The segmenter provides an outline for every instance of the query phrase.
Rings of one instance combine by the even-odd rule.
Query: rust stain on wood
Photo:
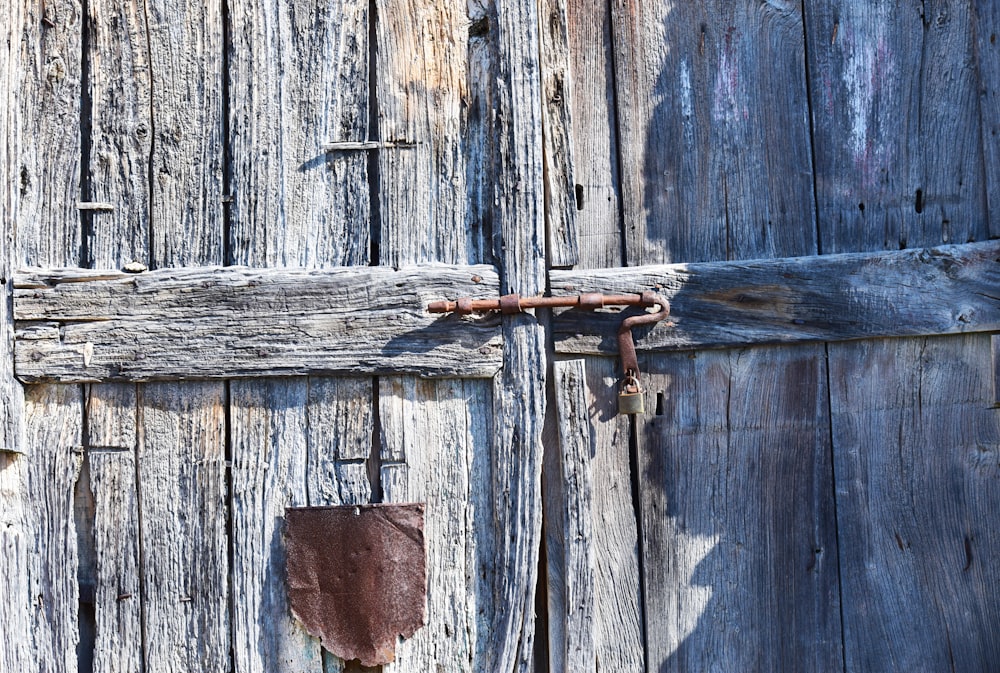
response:
[[[289,602],[293,614],[310,634],[321,639],[324,648],[346,660],[358,659],[365,667],[393,662],[397,637],[411,637],[425,622],[426,573],[423,504],[380,504],[378,505],[296,508],[286,508],[287,565]]]

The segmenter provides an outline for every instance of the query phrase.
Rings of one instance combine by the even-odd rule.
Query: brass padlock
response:
[[[644,392],[641,387],[637,378],[634,375],[630,374],[625,377],[619,393],[618,402],[618,410],[620,414],[625,414],[632,415],[645,413],[644,406]]]

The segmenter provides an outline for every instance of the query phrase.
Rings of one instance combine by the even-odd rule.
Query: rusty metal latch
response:
[[[633,327],[653,324],[661,321],[669,315],[670,309],[668,301],[662,296],[650,291],[639,294],[609,295],[598,293],[586,293],[575,296],[559,297],[521,297],[516,294],[509,294],[496,299],[481,299],[461,298],[455,301],[436,301],[428,305],[429,313],[446,313],[453,312],[459,315],[466,315],[476,312],[500,311],[505,314],[519,313],[531,308],[577,307],[586,310],[594,310],[608,306],[632,306],[645,307],[660,306],[660,311],[632,316],[624,319],[618,331],[618,342],[623,374],[619,392],[619,413],[636,414],[644,413],[643,395],[637,358],[632,332]]]

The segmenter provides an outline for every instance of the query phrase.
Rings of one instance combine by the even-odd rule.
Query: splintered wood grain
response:
[[[151,78],[150,106],[153,111],[152,154],[148,170],[152,192],[151,257],[155,267],[188,266],[223,263],[223,131],[223,8],[219,3],[178,3],[171,0],[148,0],[146,10]]]
[[[497,276],[490,267],[421,266],[395,270],[385,267],[348,267],[323,271],[202,267],[187,269],[167,269],[139,274],[67,270],[26,275],[18,315],[30,322],[23,325],[18,374],[28,380],[137,380],[404,371],[430,376],[492,376],[500,366],[500,330],[496,316],[432,315],[425,310],[431,301],[463,295],[477,297],[496,296]]]
[[[482,161],[466,142],[470,122],[466,111],[469,96],[468,53],[469,29],[466,2],[414,0],[378,0],[375,54],[378,140],[403,146],[378,150],[378,193],[380,216],[379,264],[394,266],[430,262],[474,264],[491,261],[489,242],[482,236],[478,215],[470,206],[468,164]]]
[[[27,578],[30,601],[30,631],[20,636],[30,639],[32,665],[28,669],[42,672],[77,671],[77,645],[79,641],[76,527],[74,517],[74,488],[82,465],[82,407],[80,389],[76,386],[41,386],[27,388],[25,402],[26,424],[26,459],[24,493],[24,515],[28,528]]]
[[[109,204],[109,209],[85,211],[85,257],[79,266],[99,265],[106,268],[120,268],[131,261],[149,265],[150,218],[153,196],[150,191],[150,168],[154,142],[153,76],[150,60],[151,46],[146,3],[99,0],[87,3],[88,50],[86,55],[89,77],[87,84],[90,106],[85,112],[90,120],[89,137],[84,138],[84,151],[90,162],[85,168],[83,196],[88,201]],[[190,128],[196,128],[195,119],[189,119]]]
[[[987,196],[979,87],[995,87],[996,78],[977,81],[974,3],[924,2],[841,3],[827,0],[805,4],[816,165],[816,191],[822,224],[823,253],[888,249],[984,240],[990,230],[986,216]],[[980,52],[986,57],[984,73],[989,73],[990,49]],[[986,104],[984,120],[996,115]]]
[[[662,350],[798,341],[834,341],[879,336],[901,336],[997,330],[1000,311],[996,290],[1000,277],[1000,243],[990,242],[880,253],[859,253],[738,262],[720,262],[580,271],[551,271],[552,294],[573,296],[581,292],[635,293],[651,289],[671,301],[671,326],[663,323],[651,329],[636,330],[637,349]],[[616,347],[616,334],[622,318],[620,313],[571,310],[556,316],[553,328],[557,351],[583,353],[613,352]]]
[[[318,640],[309,636],[298,622],[291,617],[284,581],[286,562],[283,532],[285,507],[307,506],[308,432],[308,387],[298,380],[284,379],[231,382],[230,422],[232,435],[233,587],[235,607],[233,611],[234,665],[241,671],[286,671],[297,673],[318,673],[322,668],[322,657]]]
[[[568,78],[573,93],[570,102],[573,196],[579,268],[615,267],[621,265],[623,249],[620,206],[621,201],[614,82],[615,77],[610,3],[594,0],[566,0],[566,9],[570,59]]]
[[[479,596],[485,588],[480,581],[478,566],[491,561],[482,555],[491,551],[481,546],[479,532],[489,527],[490,509],[479,507],[472,492],[481,487],[488,475],[477,472],[477,456],[489,456],[493,431],[491,382],[462,380],[430,381],[396,377],[379,380],[381,477],[384,497],[387,502],[426,502],[425,534],[427,561],[427,624],[410,639],[399,645],[395,663],[385,667],[386,672],[417,670],[430,666],[450,671],[483,671],[479,642],[486,635],[481,629],[487,626],[483,609],[494,605]]]
[[[371,501],[372,486],[369,481],[367,461],[372,451],[374,422],[372,378],[332,377],[314,377],[309,380],[308,418],[309,422],[309,447],[306,485],[308,505],[315,506],[367,504]]]
[[[237,0],[228,5],[232,26],[229,64],[232,192],[230,247],[231,263],[253,266],[291,266],[322,267],[369,263],[369,194],[366,151],[325,151],[323,145],[337,141],[364,141],[368,139],[368,3],[337,0],[319,3],[296,0],[264,4]]]
[[[835,530],[824,350],[820,346],[774,349],[752,349],[662,356],[651,363],[646,407],[655,412],[640,419],[642,494],[648,671],[729,670],[839,670],[842,666]],[[702,382],[696,389],[684,384],[693,379]]]
[[[561,526],[549,536],[559,536],[559,545],[548,544],[548,560],[564,567],[562,573],[550,574],[550,592],[560,592],[561,614],[549,613],[549,633],[559,635],[550,641],[550,667],[554,670],[593,671],[642,669],[644,657],[641,586],[637,523],[633,506],[629,450],[629,418],[617,415],[617,373],[614,361],[603,357],[555,363],[555,394],[558,411],[559,474],[546,480],[546,507],[553,507],[552,498],[560,497],[558,516],[549,516],[547,525]]]
[[[142,593],[139,556],[140,544],[139,503],[136,482],[137,410],[136,385],[92,385],[86,400],[87,420],[85,442],[89,489],[93,504],[92,518],[77,525],[89,527],[93,546],[93,601],[95,624],[93,654],[94,670],[112,673],[137,673],[142,670]]]
[[[480,643],[484,670],[527,671],[533,667],[536,590],[541,536],[541,435],[545,414],[545,348],[543,327],[533,315],[524,314],[504,317],[504,367],[494,380],[494,447],[491,466],[490,493],[494,519],[491,534],[485,541],[493,545],[496,573],[490,577],[495,608]],[[540,27],[537,6],[532,3],[499,3],[489,15],[496,56],[493,99],[495,111],[493,175],[495,204],[490,215],[499,248],[502,291],[530,295],[542,293],[545,287],[544,202],[538,43]]]
[[[29,505],[26,495],[28,456],[11,452],[0,452],[0,569],[0,594],[5,598],[0,603],[0,621],[4,626],[6,636],[0,644],[0,670],[33,672],[38,670],[32,642],[32,606],[29,584],[28,563],[34,541],[31,523],[27,518]]]
[[[79,0],[56,0],[43,3],[12,2],[7,4],[6,40],[3,47],[9,50],[10,86],[3,95],[11,95],[10,122],[7,133],[8,151],[3,160],[9,164],[3,199],[10,204],[9,214],[17,240],[17,255],[12,261],[16,267],[22,264],[62,266],[79,264],[80,218],[77,207],[80,197],[81,26],[84,19]]]
[[[224,385],[215,383],[147,384],[139,388],[138,451],[139,506],[141,519],[141,557],[146,670],[195,671],[217,672],[230,670],[229,580],[224,417]]]
[[[1000,4],[989,0],[976,0],[973,6],[974,16],[973,28],[976,41],[974,47],[978,72],[979,112],[981,119],[981,133],[985,173],[984,178],[987,195],[988,232],[991,239],[1000,235]]]
[[[23,452],[23,393],[14,376],[13,364],[13,327],[12,304],[9,300],[12,290],[12,272],[16,259],[16,229],[14,225],[15,202],[11,189],[5,189],[0,198],[0,296],[4,300],[0,309],[0,452]],[[0,148],[0,185],[11,185],[17,172],[11,159],[15,141],[14,130],[17,118],[13,112],[18,102],[13,94],[16,78],[14,68],[17,53],[13,49],[13,41],[9,40],[6,44],[0,44]],[[7,17],[10,28],[20,24],[20,18],[8,11]],[[4,656],[5,646],[0,645],[0,657]]]
[[[995,522],[1000,500],[996,485],[1000,469],[1000,424],[993,401],[989,338],[986,334],[920,339],[866,341],[831,349],[830,358],[838,520],[841,533],[840,558],[843,588],[846,671],[989,670],[1000,656],[995,631],[1000,615],[996,581],[1000,539]]]
[[[669,3],[629,0],[612,4],[624,222],[628,236],[625,255],[629,264],[688,262],[801,254],[815,250],[816,229],[803,223],[814,222],[813,191],[801,5],[783,0],[767,2],[717,0],[701,3]]]

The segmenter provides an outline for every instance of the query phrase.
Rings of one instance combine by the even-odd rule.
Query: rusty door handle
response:
[[[608,306],[634,306],[645,307],[660,306],[660,311],[632,316],[624,319],[618,331],[618,343],[623,373],[621,394],[639,395],[643,392],[639,383],[639,370],[632,332],[633,327],[654,324],[661,321],[669,315],[670,309],[669,302],[659,294],[649,291],[638,294],[608,295],[600,293],[586,293],[575,296],[559,297],[529,297],[523,298],[516,294],[505,295],[497,299],[481,299],[461,298],[454,301],[438,301],[428,304],[429,313],[446,313],[453,312],[459,315],[466,315],[476,312],[500,311],[505,314],[520,313],[530,308],[578,307],[588,311]]]

